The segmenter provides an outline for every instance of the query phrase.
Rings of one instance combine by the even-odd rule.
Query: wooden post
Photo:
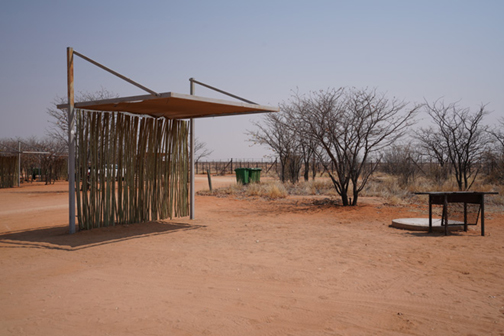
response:
[[[75,233],[75,153],[74,140],[75,142],[74,133],[74,78],[73,57],[73,48],[69,47],[67,49],[67,75],[68,97],[68,151],[69,149],[68,158],[68,169],[69,191],[69,233],[71,234]]]
[[[207,174],[209,187],[209,190],[212,191],[212,187],[211,176],[210,170],[207,170]]]

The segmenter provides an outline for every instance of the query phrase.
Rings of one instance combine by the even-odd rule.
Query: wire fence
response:
[[[234,174],[236,168],[258,168],[262,169],[262,175],[279,176],[281,172],[281,165],[279,159],[243,159],[231,158],[233,159],[221,160],[212,160],[195,162],[195,174],[203,174],[208,172],[219,175]],[[308,166],[300,165],[299,169],[301,174],[307,169],[310,171],[309,175],[312,176],[314,172],[319,175],[325,172],[324,166],[318,162],[310,162]],[[331,163],[329,167],[333,167]]]
[[[279,163],[275,160],[263,159],[238,159],[234,158],[232,159],[224,160],[202,161],[195,162],[195,174],[201,174],[205,173],[209,171],[213,174],[225,175],[228,174],[233,174],[236,172],[234,170],[238,168],[258,168],[262,169],[264,175],[270,172],[277,172],[280,167]]]

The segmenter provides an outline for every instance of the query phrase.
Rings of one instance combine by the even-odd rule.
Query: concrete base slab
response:
[[[415,231],[428,231],[429,227],[429,218],[401,218],[392,220],[392,224],[389,226],[401,229],[405,229]],[[459,221],[449,220],[448,223],[449,223],[448,230],[451,231],[458,231],[464,229],[464,223]],[[445,230],[444,226],[441,226],[441,219],[434,219],[433,217],[432,222],[433,231],[442,232]]]

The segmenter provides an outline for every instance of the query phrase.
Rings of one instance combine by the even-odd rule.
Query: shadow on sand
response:
[[[435,231],[431,233],[429,233],[426,231],[410,231],[404,230],[406,235],[417,237],[423,237],[427,238],[442,237],[456,236],[473,237],[479,237],[481,236],[479,232],[471,230],[467,232],[465,232],[462,230],[457,230],[449,231],[448,235],[445,235],[444,232]]]
[[[48,227],[5,233],[0,235],[0,248],[35,248],[52,249],[68,251],[72,251],[139,238],[149,237],[183,231],[199,229],[205,226],[201,225],[192,225],[184,223],[162,222],[161,221],[125,225],[80,231],[72,235],[68,234],[68,226]]]

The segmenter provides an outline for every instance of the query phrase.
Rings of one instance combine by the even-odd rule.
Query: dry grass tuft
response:
[[[285,185],[290,195],[328,195],[333,196],[337,195],[332,182],[326,179],[321,180],[316,180],[304,181],[293,184],[289,183]]]
[[[377,173],[369,180],[361,195],[364,196],[371,196],[382,197],[390,204],[395,205],[426,202],[424,197],[413,194],[416,192],[439,191],[459,191],[454,177],[442,183],[437,183],[424,177],[417,177],[415,181],[404,187],[399,184],[397,179],[393,176],[381,173]],[[504,186],[494,185],[486,183],[482,180],[476,180],[469,191],[499,192],[499,195],[493,195],[486,197],[486,204],[492,205],[496,211],[500,208],[504,210]]]
[[[275,199],[288,197],[288,193],[284,185],[278,182],[276,183],[271,185],[266,194],[268,198]]]
[[[253,183],[246,185],[240,184],[240,183],[231,185],[227,187],[223,188],[214,189],[213,191],[206,190],[198,192],[198,195],[223,197],[230,196],[253,197],[262,197],[272,199],[284,198],[289,195],[288,191],[282,183],[278,181],[270,182]]]
[[[383,198],[385,203],[391,205],[424,204],[426,200],[423,196],[414,195],[415,192],[432,191],[458,191],[457,185],[454,179],[450,179],[440,184],[424,177],[417,177],[415,181],[406,186],[401,186],[396,177],[386,174],[380,173],[376,173],[368,182],[365,188],[359,196],[367,197],[379,197]],[[338,199],[338,196],[331,181],[325,178],[323,179],[304,181],[295,184],[289,183],[283,184],[279,181],[270,182],[270,181],[254,184],[245,185],[239,184],[234,184],[226,188],[217,189],[211,192],[207,190],[198,192],[199,195],[209,195],[223,197],[232,195],[242,197],[262,197],[270,199],[286,198],[289,195],[323,195]],[[494,185],[486,183],[482,180],[478,180],[472,185],[471,190],[488,192],[493,191],[499,192],[499,195],[493,195],[486,197],[486,204],[492,207],[492,211],[504,211],[504,186]]]

